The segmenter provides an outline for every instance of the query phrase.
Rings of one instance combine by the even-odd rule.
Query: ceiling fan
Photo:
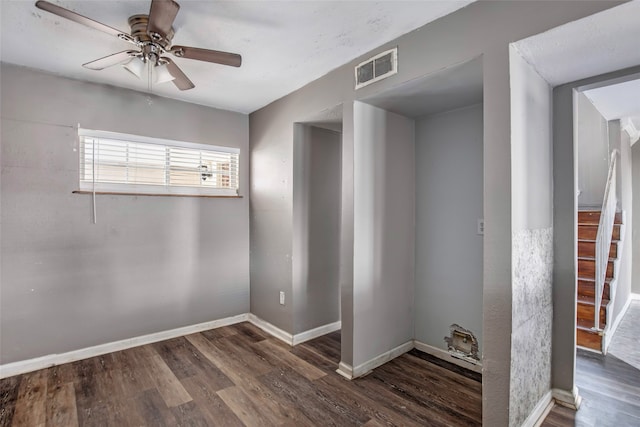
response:
[[[47,1],[39,0],[34,4],[40,9],[117,37],[136,46],[136,49],[127,50],[117,53],[83,64],[86,69],[101,70],[121,63],[128,70],[140,78],[146,64],[150,64],[154,69],[156,83],[171,81],[181,90],[188,90],[196,87],[167,54],[170,53],[179,58],[184,58],[238,67],[241,65],[242,59],[240,55],[231,53],[193,47],[170,45],[175,33],[172,26],[180,7],[175,0],[152,0],[149,15],[140,14],[131,16],[128,20],[131,30],[130,34],[106,25]]]

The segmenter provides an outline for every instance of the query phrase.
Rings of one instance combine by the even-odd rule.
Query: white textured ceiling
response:
[[[543,78],[554,86],[634,66],[640,65],[640,0],[634,0],[629,2],[582,19],[558,27],[541,34],[519,41],[516,45],[523,57],[532,64]]]
[[[479,58],[444,69],[399,85],[384,92],[375,94],[363,100],[367,103],[408,117],[415,118],[444,112],[479,103],[483,101],[483,75],[482,60]]]
[[[584,93],[607,120],[628,119],[632,120],[635,126],[640,130],[640,77],[629,81],[588,90],[584,91]]]
[[[382,44],[469,4],[474,0],[454,1],[283,1],[212,1],[178,0],[181,7],[174,25],[176,34],[172,43],[238,53],[243,56],[242,68],[236,68],[183,59],[175,61],[196,85],[194,90],[179,92],[171,82],[153,86],[152,91],[159,95],[214,107],[247,113],[254,111]],[[1,61],[31,67],[78,79],[110,84],[141,91],[147,91],[147,80],[137,80],[119,66],[97,71],[85,70],[80,64],[117,52],[129,49],[131,45],[108,35],[37,9],[33,0],[1,0]],[[127,17],[135,14],[148,13],[150,1],[132,0],[86,0],[82,1],[52,0],[56,4],[128,33]]]
[[[342,132],[343,114],[343,105],[340,104],[317,113],[303,121],[301,123],[322,128]]]

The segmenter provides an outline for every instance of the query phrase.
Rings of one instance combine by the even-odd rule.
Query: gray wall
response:
[[[579,207],[592,207],[601,208],[606,184],[609,159],[608,125],[606,120],[593,104],[583,93],[578,93],[577,98],[577,120],[578,124],[577,133],[578,155],[578,188],[580,192],[578,199]]]
[[[249,310],[248,116],[203,107],[107,86],[80,82],[2,63],[1,73],[2,109],[2,169],[1,208],[3,227],[2,244],[1,356],[1,364],[62,352],[245,313]],[[74,128],[78,123],[88,128],[241,148],[241,199],[125,196],[97,196],[97,224],[91,224],[91,197],[71,193],[78,188],[78,152],[77,133]]]
[[[354,231],[354,327],[353,364],[354,368],[412,339],[413,335],[413,300],[415,280],[414,266],[415,252],[415,126],[413,120],[357,101],[354,106],[354,187],[360,189],[354,195],[354,215],[356,219]]]
[[[293,333],[298,333],[331,323],[339,321],[339,283],[341,188],[341,133],[303,124],[296,124],[294,150],[293,217],[294,224],[293,243],[293,291],[292,300],[294,311]]]
[[[640,294],[640,143],[636,142],[631,148],[632,154],[632,180],[633,196],[633,227],[627,230],[628,236],[630,236],[632,241],[632,277],[631,292],[635,294]]]
[[[512,46],[510,51],[511,117],[512,246],[512,322],[511,345],[510,426],[520,426],[551,387],[551,336],[553,316],[552,293],[553,249],[552,204],[553,199],[552,176],[552,90],[545,80],[522,58],[516,48]]]
[[[338,104],[343,104],[343,166],[341,267],[342,361],[349,364],[353,361],[354,326],[353,247],[353,195],[359,191],[353,183],[354,142],[352,101],[482,55],[484,82],[483,138],[485,235],[483,242],[483,424],[494,426],[507,425],[509,414],[511,307],[511,229],[509,52],[507,44],[620,4],[606,1],[573,2],[569,1],[549,2],[523,1],[519,2],[477,2],[384,45],[252,114],[250,120],[251,174],[256,177],[251,188],[251,310],[263,319],[292,331],[292,308],[278,305],[277,289],[292,289],[291,265],[293,124]],[[398,45],[400,62],[398,74],[354,92],[353,67],[373,54]]]
[[[416,120],[416,242],[415,339],[435,347],[447,349],[444,337],[449,335],[449,325],[456,323],[472,331],[478,339],[482,352],[482,255],[483,237],[477,234],[477,220],[483,216],[483,176],[482,103],[468,107],[423,118]]]
[[[520,55],[513,46],[510,57],[511,83],[511,140],[512,220],[512,230],[547,228],[551,226],[553,205],[551,124],[552,114],[551,98],[552,94],[551,87]]]

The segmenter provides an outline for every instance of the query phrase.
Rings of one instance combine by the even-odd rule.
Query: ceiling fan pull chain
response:
[[[152,70],[153,66],[149,60],[148,67],[148,80],[147,85],[148,83],[148,91],[150,95],[152,91]]]
[[[153,67],[150,61],[148,61],[148,80],[147,84],[148,88],[148,93],[147,98],[146,100],[149,107],[153,106],[153,100],[151,95],[152,93],[152,67]]]

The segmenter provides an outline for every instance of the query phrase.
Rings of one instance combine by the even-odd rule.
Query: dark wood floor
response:
[[[0,381],[0,426],[63,426],[86,425],[115,426],[141,425],[156,426],[266,426],[281,425],[300,426],[323,425],[473,426],[481,424],[481,379],[479,375],[414,350],[380,367],[364,378],[348,381],[335,373],[339,358],[340,334],[334,333],[292,348],[276,340],[249,323],[243,323],[8,378]]]
[[[640,301],[634,301],[620,325],[609,348],[609,352],[606,356],[578,349],[576,361],[576,384],[583,399],[580,409],[576,412],[556,405],[542,425],[548,427],[580,426],[591,427],[640,427],[640,347]]]

